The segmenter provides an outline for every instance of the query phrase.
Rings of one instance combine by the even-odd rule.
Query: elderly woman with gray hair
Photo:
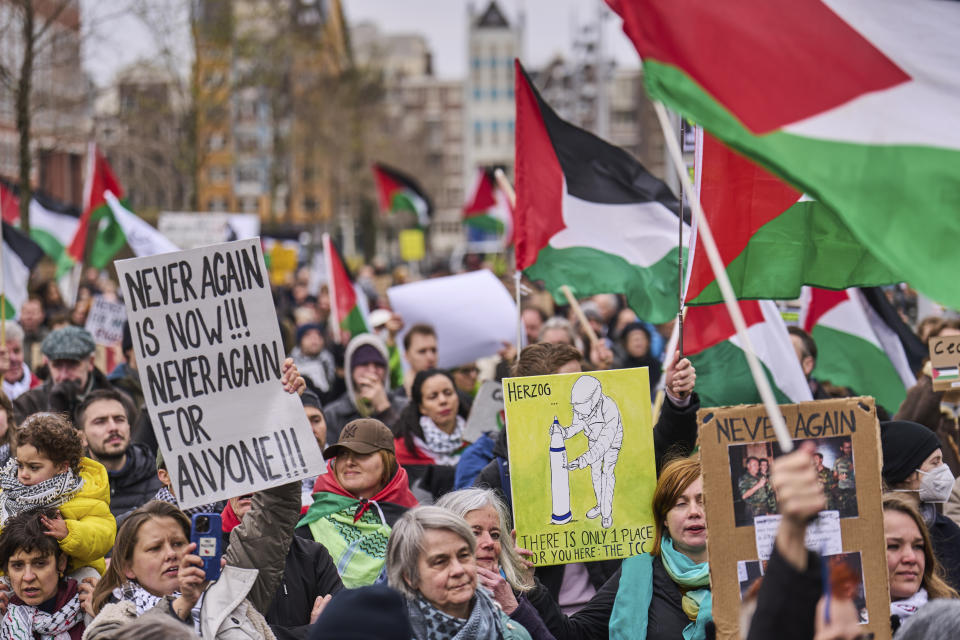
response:
[[[435,505],[450,510],[464,519],[474,534],[477,546],[476,557],[479,585],[490,591],[495,601],[509,617],[523,625],[535,640],[554,640],[554,636],[548,630],[533,605],[527,600],[526,594],[535,587],[530,566],[522,559],[509,533],[509,519],[506,507],[493,490],[480,488],[469,488],[447,493]]]
[[[477,588],[476,539],[468,524],[460,517],[445,509],[434,506],[422,506],[407,511],[394,525],[387,548],[387,575],[390,586],[401,592],[406,598],[408,614],[415,638],[434,640],[531,640],[529,633],[522,625],[512,620],[500,610],[486,590]]]

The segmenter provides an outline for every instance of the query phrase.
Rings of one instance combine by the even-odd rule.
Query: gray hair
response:
[[[542,342],[547,331],[557,329],[564,330],[567,334],[570,346],[577,346],[577,337],[572,325],[569,321],[561,317],[555,316],[548,319],[542,326],[537,340]]]
[[[419,584],[418,564],[420,556],[425,550],[424,539],[426,530],[447,530],[460,536],[469,546],[472,555],[476,553],[476,540],[468,524],[459,516],[446,509],[435,506],[420,506],[409,510],[396,522],[392,529],[387,548],[386,561],[387,578],[389,586],[397,590],[410,600],[416,598],[418,591],[413,585]]]
[[[960,600],[946,598],[933,600],[923,606],[912,616],[907,619],[896,635],[897,640],[951,640],[956,637],[957,629],[960,629]]]
[[[20,325],[13,321],[3,321],[6,340],[11,340],[22,344],[24,337],[24,331]]]
[[[471,512],[487,507],[493,508],[498,516],[501,535],[500,553],[498,561],[507,581],[515,591],[526,592],[533,588],[533,583],[524,575],[521,558],[516,550],[510,535],[509,516],[506,506],[492,489],[472,487],[451,492],[444,495],[436,502],[436,506],[447,509],[464,518]]]

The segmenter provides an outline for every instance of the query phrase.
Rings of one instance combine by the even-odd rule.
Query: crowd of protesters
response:
[[[371,302],[370,333],[352,336],[331,328],[330,299],[325,287],[312,296],[304,271],[273,294],[287,354],[281,386],[298,395],[327,465],[327,474],[183,511],[158,446],[144,401],[129,329],[110,367],[98,367],[98,347],[83,326],[94,294],[117,300],[117,286],[98,273],[83,284],[74,307],[66,307],[54,281],[39,283],[14,322],[6,321],[0,353],[0,570],[0,639],[239,638],[535,639],[639,638],[688,640],[714,637],[706,516],[697,441],[696,372],[688,359],[664,351],[673,326],[646,323],[613,294],[582,300],[583,315],[599,339],[593,342],[574,314],[534,288],[521,310],[526,347],[507,346],[487,359],[440,370],[438,334],[430,324],[408,325],[389,309],[381,277],[367,267],[357,282]],[[493,423],[472,443],[463,438],[471,402],[485,379],[649,366],[651,386],[635,392],[663,396],[653,434],[658,479],[651,506],[656,523],[653,550],[627,559],[535,568],[513,536],[511,482],[506,432]],[[960,626],[960,450],[960,392],[934,392],[928,368],[881,428],[884,530],[893,628],[897,638],[950,638]],[[765,574],[743,607],[741,637],[791,639],[861,638],[860,616],[847,591],[823,579],[824,564],[803,545],[807,524],[832,501],[817,452],[804,446],[759,468],[765,484],[764,507],[783,516]],[[191,536],[191,515],[221,513],[224,552],[220,576],[209,582]],[[804,331],[791,329],[798,358],[817,398],[830,395],[830,383],[812,378],[817,347]],[[960,324],[936,317],[917,323],[920,339],[960,333]]]

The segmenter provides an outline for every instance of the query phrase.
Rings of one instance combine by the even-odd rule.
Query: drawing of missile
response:
[[[552,524],[564,524],[570,521],[572,517],[570,505],[569,473],[566,468],[567,460],[566,449],[561,427],[556,416],[552,424],[557,429],[551,429],[550,448],[550,460],[552,499],[552,515],[551,520]]]

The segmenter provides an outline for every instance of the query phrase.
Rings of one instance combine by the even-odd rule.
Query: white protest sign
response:
[[[463,433],[464,441],[475,442],[484,432],[502,430],[504,426],[504,405],[502,384],[496,381],[488,380],[482,384],[472,403]]]
[[[839,511],[820,511],[817,518],[808,525],[805,534],[805,546],[809,549],[817,552],[824,556],[834,555],[843,553]],[[770,559],[782,515],[767,515],[754,517],[756,543],[758,558],[762,562]]]
[[[238,240],[256,237],[260,232],[260,220],[258,214],[239,214],[208,212],[160,212],[156,228],[178,246],[184,249],[191,249],[232,240]]]
[[[84,328],[93,336],[95,343],[110,346],[121,343],[123,335],[123,327],[126,320],[126,312],[123,303],[107,301],[103,296],[94,296]]]
[[[325,473],[321,454],[297,395],[284,392],[281,381],[284,354],[268,278],[258,238],[156,256],[119,261],[115,264],[124,293],[139,373],[149,414],[181,508],[187,508]]]
[[[387,292],[393,310],[402,316],[406,328],[421,323],[432,325],[436,331],[438,343],[438,367],[453,368],[496,353],[503,348],[503,343],[513,343],[516,339],[516,306],[507,289],[488,269],[420,281],[389,288]]]

